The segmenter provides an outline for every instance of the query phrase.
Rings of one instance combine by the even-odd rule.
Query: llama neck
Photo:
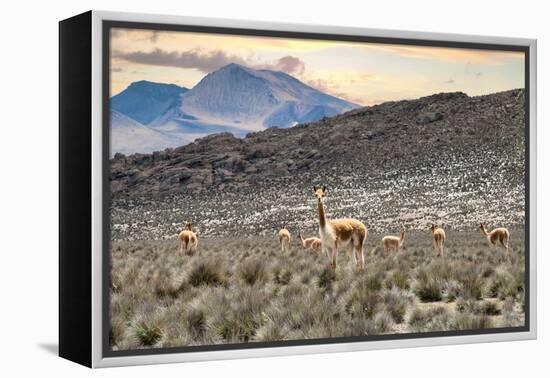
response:
[[[400,234],[399,244],[401,245],[402,244],[404,240],[404,236],[405,232],[402,230]]]
[[[297,236],[300,241],[305,248],[305,243],[303,238],[301,234],[302,233],[298,233],[298,236]]]
[[[319,221],[319,224],[321,228],[324,228],[326,224],[326,220],[325,215],[324,206],[321,200],[318,200]]]
[[[481,227],[481,231],[483,234],[484,235],[487,237],[489,237],[489,234],[485,228],[484,226],[482,229]]]

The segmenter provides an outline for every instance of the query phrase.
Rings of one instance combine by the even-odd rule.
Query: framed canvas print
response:
[[[191,361],[526,339],[536,338],[536,40],[252,22],[91,11],[60,22],[60,356],[91,367]]]

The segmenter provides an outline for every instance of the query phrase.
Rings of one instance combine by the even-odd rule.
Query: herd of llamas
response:
[[[328,219],[325,214],[325,207],[326,186],[314,186],[313,191],[318,203],[319,236],[304,239],[299,229],[296,237],[305,249],[317,251],[327,255],[332,269],[336,270],[338,250],[347,248],[351,253],[353,264],[358,268],[363,269],[365,264],[364,247],[368,232],[366,226],[360,221],[354,218]],[[506,252],[506,258],[510,261],[508,248],[510,233],[507,228],[501,227],[488,232],[484,224],[480,223],[479,227],[481,232],[486,238],[491,246],[496,247],[499,243]],[[198,236],[192,229],[192,223],[186,223],[186,229],[177,234],[182,254],[193,255],[197,251],[198,243]],[[400,236],[389,235],[382,238],[383,251],[386,256],[393,248],[397,253],[404,243],[405,229],[401,226]],[[437,253],[437,257],[443,257],[446,238],[444,229],[432,223],[430,228],[432,234],[434,248]],[[282,253],[289,249],[291,234],[283,223],[278,232],[279,241]]]

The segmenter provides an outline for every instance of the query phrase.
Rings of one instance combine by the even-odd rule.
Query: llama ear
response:
[[[317,191],[317,187],[315,184],[313,187],[313,191],[316,192]]]
[[[324,184],[322,187],[323,192],[327,191],[326,190],[326,186]]]

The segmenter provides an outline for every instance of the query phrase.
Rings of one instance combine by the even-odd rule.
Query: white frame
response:
[[[505,341],[536,339],[537,320],[536,285],[537,225],[537,171],[536,84],[537,40],[531,39],[402,31],[314,25],[307,25],[174,16],[100,11],[92,11],[92,241],[92,367],[103,367],[231,359],[336,352],[359,351],[380,349]],[[530,331],[492,334],[451,336],[329,344],[242,349],[215,351],[156,354],[129,356],[103,357],[102,348],[102,244],[102,213],[103,209],[102,198],[103,183],[102,164],[102,121],[103,117],[102,80],[102,24],[104,20],[221,27],[247,29],[364,36],[375,37],[418,39],[433,41],[462,42],[527,46],[530,52],[530,66],[524,69],[529,69],[530,107],[529,112],[530,132],[529,159],[530,195],[529,222],[530,258],[529,275]]]

